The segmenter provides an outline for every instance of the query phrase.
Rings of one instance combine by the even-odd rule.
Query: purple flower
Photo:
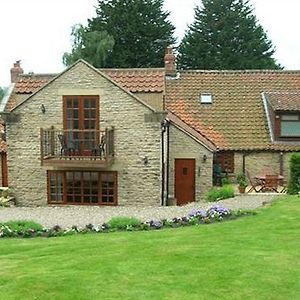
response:
[[[199,209],[193,209],[188,215],[188,217],[192,218],[195,217],[199,217],[203,218],[207,217],[207,213],[203,210]]]
[[[211,207],[207,210],[207,215],[209,218],[213,218],[222,219],[222,218],[227,216],[231,214],[231,211],[228,209],[224,207],[217,205],[215,205]]]
[[[157,229],[159,229],[163,227],[163,225],[161,221],[155,220],[151,220],[149,223],[150,227]]]

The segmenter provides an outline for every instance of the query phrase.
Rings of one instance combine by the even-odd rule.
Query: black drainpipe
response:
[[[167,201],[165,202],[165,184],[166,186],[166,199],[168,199],[169,189],[169,122],[165,120],[161,123],[161,139],[162,147],[161,145],[162,157],[162,175],[161,196],[161,205],[164,206],[165,203],[167,205]],[[167,135],[167,149],[165,149],[165,132]],[[166,165],[165,162],[165,151],[166,153]]]
[[[246,172],[246,157],[250,155],[252,152],[247,152],[245,153],[244,151],[242,158],[242,170],[244,175]]]
[[[283,166],[284,168],[283,163],[284,163],[283,160],[283,152],[280,152],[280,175],[283,175]]]
[[[164,203],[164,197],[165,179],[165,170],[164,151],[164,134],[166,130],[165,123],[165,121],[164,120],[161,124],[161,141],[162,163],[162,170],[161,168],[162,176],[161,194],[161,204],[163,207]]]
[[[242,166],[243,174],[245,174],[246,170],[245,161],[246,155],[247,154],[243,153],[242,160]]]
[[[170,124],[168,121],[166,125],[167,127],[167,150],[166,148],[167,153],[165,154],[167,154],[166,161],[167,159],[166,166],[166,196],[167,204],[168,206],[169,190],[169,153],[170,137],[169,132]]]

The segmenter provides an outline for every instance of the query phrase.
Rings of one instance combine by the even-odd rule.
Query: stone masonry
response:
[[[268,173],[273,174],[280,174],[280,158],[282,154],[283,166],[282,164],[283,170],[283,175],[285,179],[288,179],[289,173],[289,167],[288,162],[290,153],[286,152],[281,154],[281,152],[265,152],[261,151],[259,152],[253,152],[245,156],[245,169],[250,173],[251,177],[255,176],[255,175]],[[243,154],[236,151],[235,156],[235,173],[239,173],[242,172],[243,164],[243,157],[242,159]]]
[[[83,62],[79,62],[59,76],[53,81],[31,97],[14,111],[18,120],[7,124],[9,185],[19,205],[30,206],[43,206],[47,204],[47,187],[46,168],[41,166],[40,139],[40,128],[49,128],[54,125],[56,129],[63,129],[63,104],[62,99],[64,95],[100,95],[100,129],[103,130],[107,127],[115,126],[115,162],[109,170],[118,171],[118,205],[159,205],[161,192],[161,159],[160,155],[161,143],[161,137],[160,122],[145,122],[144,114],[151,114],[152,110],[103,76]],[[42,113],[40,109],[41,103],[46,107],[46,114]],[[143,162],[144,157],[148,158],[149,163],[145,166]]]
[[[212,185],[212,171],[213,153],[183,132],[174,126],[170,126],[170,165],[169,176],[170,190],[169,188],[170,197],[174,197],[175,191],[174,192],[175,168],[175,159],[195,159],[196,166],[195,169],[195,197],[197,202],[204,199],[203,195],[205,194]],[[204,163],[203,161],[203,156],[206,155],[207,159]]]

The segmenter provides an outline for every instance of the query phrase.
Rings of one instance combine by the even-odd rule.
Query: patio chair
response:
[[[278,175],[266,175],[266,178],[263,186],[263,190],[276,191],[274,192],[278,193],[278,188],[279,182]]]
[[[105,155],[105,150],[106,140],[105,135],[104,133],[101,137],[100,143],[95,147],[92,150],[92,151],[95,157],[96,155],[97,157],[98,150],[99,152],[100,158]]]
[[[221,186],[222,184],[222,174],[221,165],[219,163],[215,162],[214,161],[213,168],[213,184],[216,185]]]
[[[287,192],[287,187],[288,183],[287,180],[283,179],[281,180],[280,180],[279,184],[282,188],[280,191],[280,193],[284,193]]]
[[[67,143],[63,134],[58,134],[58,138],[60,143],[61,148],[60,152],[60,156],[66,155],[70,155],[75,153],[75,149],[74,145],[71,144],[71,145]]]
[[[249,193],[254,190],[257,193],[262,191],[263,189],[263,184],[261,182],[251,178],[250,173],[247,171],[245,172],[248,180],[250,184],[250,188],[247,192]]]

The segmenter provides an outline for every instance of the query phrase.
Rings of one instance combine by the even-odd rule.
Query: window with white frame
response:
[[[201,93],[200,96],[200,103],[203,104],[211,104],[213,100],[213,98],[211,93]]]

